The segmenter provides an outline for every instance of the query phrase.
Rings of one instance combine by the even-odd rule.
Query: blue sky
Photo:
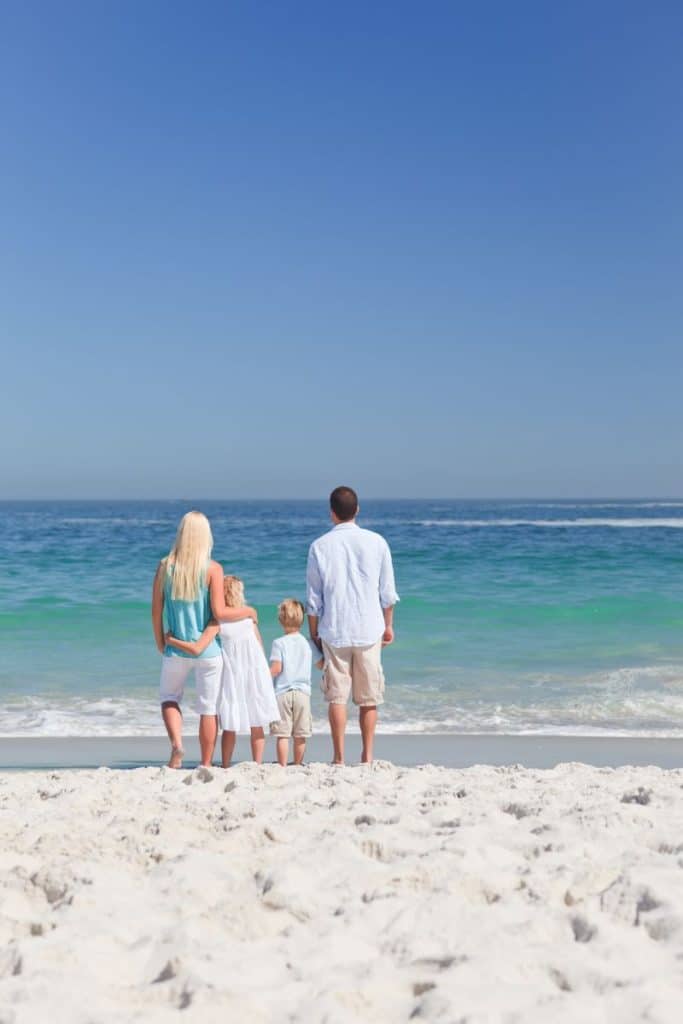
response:
[[[0,497],[314,497],[343,480],[369,496],[683,495],[682,203],[683,165],[681,39],[683,7],[675,2],[406,3],[208,2],[4,3],[0,36],[0,295]]]

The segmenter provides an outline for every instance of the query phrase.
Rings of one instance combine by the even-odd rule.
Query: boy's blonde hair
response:
[[[287,598],[280,603],[278,607],[278,618],[281,625],[285,628],[300,628],[304,620],[304,607],[302,603],[296,599],[291,598]]]
[[[213,539],[208,519],[202,513],[193,510],[185,514],[179,524],[174,545],[164,561],[166,575],[172,574],[171,595],[173,599],[188,601],[196,600],[202,587],[206,584],[207,572],[213,545]]]
[[[232,575],[226,575],[224,578],[224,594],[226,605],[233,607],[239,607],[244,605],[244,586],[243,581],[239,577]]]

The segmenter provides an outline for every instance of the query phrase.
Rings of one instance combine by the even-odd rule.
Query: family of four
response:
[[[312,663],[323,672],[321,686],[327,704],[333,744],[333,764],[344,764],[344,743],[349,695],[359,708],[363,763],[372,761],[378,705],[384,702],[384,678],[381,661],[381,648],[393,642],[393,612],[397,599],[390,548],[382,536],[357,525],[358,497],[350,487],[337,487],[330,496],[330,514],[334,527],[311,545],[308,558],[306,607],[293,597],[281,601],[277,614],[284,633],[273,642],[268,663],[258,628],[257,610],[245,603],[244,586],[238,577],[224,574],[221,565],[211,559],[213,541],[209,522],[201,512],[188,512],[180,522],[174,546],[158,566],[152,593],[152,620],[156,644],[162,656],[160,698],[162,715],[171,745],[170,767],[180,768],[183,760],[181,707],[186,680],[194,673],[202,765],[211,765],[220,725],[222,765],[230,766],[237,733],[250,733],[253,760],[262,762],[266,729],[277,738],[277,759],[283,767],[287,762],[291,736],[295,763],[303,762],[306,739],[312,731],[310,700]],[[300,634],[307,611],[310,642]]]

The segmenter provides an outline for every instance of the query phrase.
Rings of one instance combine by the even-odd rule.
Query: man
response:
[[[330,515],[335,527],[311,544],[307,567],[307,611],[311,639],[324,654],[323,690],[327,703],[334,750],[334,764],[344,764],[344,741],[347,718],[346,706],[350,692],[358,709],[362,739],[362,762],[371,763],[378,705],[383,703],[384,679],[381,663],[381,648],[393,642],[393,609],[399,599],[396,593],[391,555],[387,542],[379,534],[359,527],[356,523],[359,508],[357,495],[350,487],[336,487],[330,496]]]

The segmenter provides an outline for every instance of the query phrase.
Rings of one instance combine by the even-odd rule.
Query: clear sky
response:
[[[0,497],[318,497],[339,481],[354,484],[367,496],[680,496],[683,492],[683,69],[683,4],[659,0],[551,2],[302,2],[298,0],[94,2],[5,0],[0,18]]]

